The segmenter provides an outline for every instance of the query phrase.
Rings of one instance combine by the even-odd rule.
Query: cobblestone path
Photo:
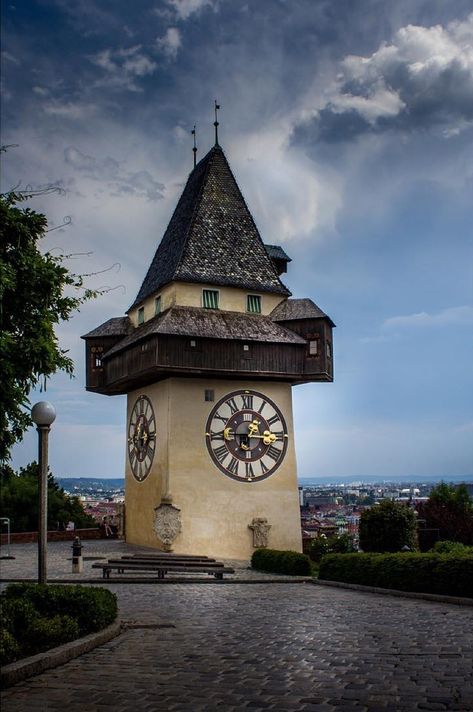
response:
[[[473,710],[473,617],[471,608],[300,584],[165,585],[109,585],[118,594],[122,616],[130,627],[116,639],[64,665],[7,690],[2,694],[2,712],[61,710],[68,712],[175,710],[335,710],[339,712],[387,710]]]

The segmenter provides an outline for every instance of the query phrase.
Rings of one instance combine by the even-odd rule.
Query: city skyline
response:
[[[3,74],[3,144],[14,144],[4,158],[2,187],[59,185],[65,193],[35,198],[29,207],[46,213],[53,231],[44,240],[45,248],[74,255],[67,265],[86,274],[110,270],[89,278],[90,286],[112,288],[57,330],[60,342],[76,362],[76,379],[58,374],[31,400],[52,400],[58,413],[50,438],[50,464],[55,476],[120,476],[124,470],[125,397],[105,398],[85,392],[83,334],[111,316],[120,316],[131,305],[192,167],[192,127],[197,124],[198,160],[213,144],[213,101],[219,99],[221,144],[265,242],[281,245],[292,259],[283,281],[296,297],[309,295],[334,321],[335,383],[294,388],[294,418],[299,480],[311,477],[407,476],[470,477],[473,468],[472,351],[473,298],[471,282],[473,205],[473,16],[469,2],[387,2],[265,1],[252,4],[222,0],[168,0],[145,2],[139,16],[124,2],[116,2],[111,13],[92,0],[71,7],[59,0],[4,7]],[[13,453],[16,468],[36,458],[36,433],[32,430]],[[72,225],[59,227],[68,214]]]

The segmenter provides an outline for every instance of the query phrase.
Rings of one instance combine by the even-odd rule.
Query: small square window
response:
[[[249,345],[245,344],[243,346],[243,350],[245,351],[249,351]]]
[[[194,340],[190,340],[190,346],[191,348],[195,348],[196,346],[196,341]]]
[[[309,355],[312,356],[317,356],[318,354],[318,340],[310,340],[309,343]]]
[[[161,296],[157,296],[155,299],[155,315],[157,315],[161,313]]]
[[[143,324],[145,320],[144,315],[144,307],[140,307],[138,310],[138,323],[139,325]]]
[[[202,298],[203,308],[218,309],[219,307],[219,294],[218,290],[210,290],[204,289]]]
[[[247,312],[254,313],[261,313],[261,296],[257,295],[247,295]]]
[[[205,389],[204,400],[208,402],[213,402],[214,400],[214,390],[212,389]]]

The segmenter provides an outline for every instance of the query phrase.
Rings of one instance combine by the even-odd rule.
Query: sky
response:
[[[50,465],[56,476],[121,477],[125,459],[125,396],[108,397],[85,392],[83,334],[113,316],[121,316],[132,303],[192,167],[192,127],[196,124],[199,159],[213,146],[213,100],[221,104],[219,139],[265,243],[282,245],[293,261],[283,279],[295,297],[311,297],[336,323],[334,339],[335,383],[303,385],[293,389],[298,476],[473,476],[473,8],[470,0],[140,0],[136,4],[123,0],[8,0],[3,4],[2,77],[2,144],[12,145],[4,157],[1,189],[58,186],[62,191],[34,198],[29,206],[47,215],[50,228],[41,249],[67,255],[70,270],[88,275],[88,285],[110,289],[57,329],[59,341],[76,363],[75,379],[60,374],[48,380],[46,393],[32,393],[31,401],[50,399],[58,413],[50,435]],[[32,429],[14,451],[13,465],[19,468],[36,457],[36,433]]]

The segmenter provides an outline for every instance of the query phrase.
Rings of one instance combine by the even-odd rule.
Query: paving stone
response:
[[[416,709],[437,709],[464,712],[472,711],[473,651],[466,632],[471,628],[471,608],[407,599],[397,599],[354,591],[317,587],[306,584],[198,585],[115,584],[98,582],[117,594],[122,618],[134,627],[127,628],[118,638],[58,668],[17,685],[2,694],[2,712],[65,710],[72,712],[106,712],[112,707],[118,712],[225,710],[319,710],[323,712],[410,712]],[[58,550],[49,557],[53,573],[65,565]],[[34,566],[23,553],[22,565]],[[100,542],[91,542],[90,547],[99,547]]]

